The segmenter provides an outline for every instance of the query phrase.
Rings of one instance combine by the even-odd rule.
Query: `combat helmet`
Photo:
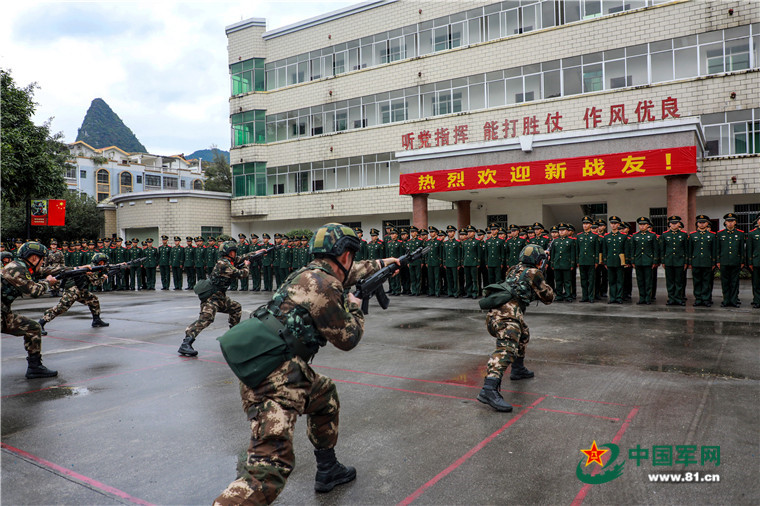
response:
[[[103,261],[106,263],[103,265],[108,265],[109,261],[109,259],[107,255],[103,253],[98,253],[94,254],[91,260],[91,264],[96,266],[99,262]]]
[[[13,259],[13,254],[7,251],[4,251],[0,253],[0,260],[4,262],[1,263],[7,263],[3,261],[7,258],[10,261],[14,260]]]
[[[36,255],[43,259],[44,259],[47,253],[47,248],[43,244],[33,241],[24,243],[18,250],[18,257],[22,259],[26,260],[32,255]]]
[[[543,248],[534,244],[530,244],[525,246],[520,253],[520,262],[527,265],[538,266],[543,261],[547,258],[546,254]]]
[[[219,248],[219,256],[228,256],[233,251],[237,252],[237,244],[233,241],[224,241]]]
[[[318,256],[324,255],[338,257],[347,250],[355,252],[360,251],[361,243],[355,232],[350,227],[337,223],[329,223],[319,228],[314,234],[309,241],[309,252]]]

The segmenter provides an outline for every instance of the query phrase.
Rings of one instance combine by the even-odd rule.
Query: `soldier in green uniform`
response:
[[[272,291],[272,283],[274,272],[274,262],[277,255],[276,251],[264,256],[262,260],[262,271],[264,291],[268,292]],[[262,233],[262,239],[263,243],[259,246],[262,248],[269,248],[273,246],[269,241],[271,237],[268,233]],[[279,243],[275,238],[275,245]]]
[[[360,248],[356,255],[355,261],[362,261],[368,259],[367,254],[367,242],[363,238],[363,230],[359,227],[354,227],[354,231],[361,242]]]
[[[238,255],[242,256],[250,252],[250,245],[245,234],[241,233],[240,232],[239,236],[238,247]],[[241,278],[234,280],[231,284],[236,287],[239,282],[239,287],[241,291],[249,291],[249,283],[247,275],[245,278]]]
[[[605,265],[600,261],[595,272],[595,292],[596,300],[600,300],[607,297],[608,279],[608,272]],[[606,230],[606,223],[600,219],[596,221],[597,227],[596,232],[600,240],[600,245],[601,245],[601,241],[607,233]],[[601,253],[601,246],[600,247],[600,255]]]
[[[685,305],[684,288],[686,280],[689,234],[680,230],[681,217],[673,215],[668,218],[669,229],[660,236],[661,261],[665,270],[666,287],[668,295],[667,305]]]
[[[146,290],[155,290],[156,280],[156,269],[158,265],[159,257],[159,250],[153,246],[154,241],[151,237],[146,240],[146,247],[143,251],[143,256],[146,257],[143,263],[146,275]]]
[[[181,244],[181,238],[178,236],[174,236],[174,245],[171,249],[170,254],[170,264],[172,268],[172,276],[174,284],[174,290],[183,290],[183,273],[182,268],[184,260],[184,248]]]
[[[195,271],[195,252],[194,237],[186,237],[186,243],[184,247],[183,268],[187,281],[187,290],[192,290],[195,285],[196,276]]]
[[[370,242],[366,244],[367,253],[365,260],[373,260],[380,259],[384,257],[384,246],[383,242],[379,240],[379,230],[373,227],[370,231]]]
[[[262,258],[258,258],[252,261],[249,269],[251,273],[251,291],[261,291],[261,274]],[[260,239],[258,235],[253,232],[250,237],[250,250],[254,251],[263,247],[260,243]]]
[[[122,247],[122,238],[117,236],[113,239],[109,257],[109,264],[119,264],[124,262],[127,260],[126,255],[126,249]],[[125,290],[124,274],[125,274],[124,269],[120,269],[113,275],[112,280],[113,290]]]
[[[573,224],[567,222],[568,235],[566,236],[576,243],[576,262],[573,267],[570,278],[571,282],[571,294],[572,302],[577,301],[577,266],[578,268],[577,259],[577,252],[578,250],[577,245],[576,230]]]
[[[211,236],[208,239],[208,245],[206,251],[206,273],[208,277],[216,264],[218,257],[218,246],[215,237]]]
[[[507,255],[506,268],[508,268],[519,263],[520,253],[527,243],[528,242],[520,237],[520,228],[515,224],[509,226],[509,237],[506,242],[507,250]]]
[[[561,302],[563,301],[572,302],[576,301],[572,296],[571,278],[572,270],[576,266],[577,250],[576,242],[568,236],[568,225],[561,222],[558,226],[559,237],[552,242],[550,254],[549,255],[555,275],[556,293],[556,301]]]
[[[594,220],[589,216],[584,216],[582,220],[583,231],[576,236],[577,251],[577,262],[580,273],[581,293],[581,302],[593,303],[595,300],[595,277],[596,269],[599,263],[600,251],[599,237],[591,231]]]
[[[203,236],[199,236],[195,238],[196,247],[194,251],[194,265],[195,269],[196,283],[206,278],[206,254],[207,248]]]
[[[162,234],[161,238],[162,242],[158,249],[158,264],[161,278],[162,290],[169,290],[171,281],[171,267],[170,258],[171,246],[168,245],[168,236]]]
[[[712,283],[716,261],[717,249],[716,234],[709,230],[709,217],[703,214],[696,216],[697,230],[689,235],[688,248],[688,263],[692,270],[693,293],[695,300],[693,305],[710,307],[712,303],[711,299]]]
[[[485,240],[484,244],[485,250],[485,263],[487,270],[487,284],[493,284],[501,281],[501,273],[504,266],[503,262],[505,255],[504,249],[505,245],[504,241],[498,237],[499,226],[493,222],[490,227],[491,234],[489,238]]]
[[[417,296],[422,295],[421,288],[421,278],[423,259],[420,258],[409,263],[410,285],[411,296]],[[406,245],[406,249],[407,253],[410,253],[425,245],[423,240],[419,238],[419,229],[413,226],[410,231],[411,236]]]
[[[130,281],[129,289],[135,291],[137,290],[140,282],[139,274],[142,266],[138,264],[137,265],[133,265],[128,269]],[[127,261],[132,261],[142,257],[143,250],[139,249],[139,240],[136,238],[132,238],[132,248],[129,250],[128,255],[125,259]]]
[[[384,242],[385,250],[385,257],[392,257],[397,258],[404,254],[404,244],[398,237],[398,231],[394,228],[390,228],[388,239]],[[399,274],[389,279],[389,289],[390,295],[393,295],[397,296],[402,294],[402,285]]]
[[[445,269],[447,292],[448,297],[459,298],[459,283],[458,274],[462,266],[462,252],[461,243],[455,237],[457,230],[452,224],[447,227],[447,236],[446,240],[442,242],[442,247],[443,265]]]
[[[717,244],[717,266],[720,272],[723,299],[720,307],[740,307],[739,296],[739,273],[744,266],[745,256],[745,232],[736,228],[736,214],[728,213],[723,217],[726,229],[721,230],[716,234]]]
[[[545,249],[547,256],[547,260],[545,263],[545,278],[547,283],[555,291],[555,276],[554,271],[551,265],[551,260],[549,257],[552,242],[558,238],[559,238],[559,234],[558,225],[553,225],[549,231],[549,241]]]
[[[288,236],[284,234],[280,236],[282,248],[276,251],[277,254],[276,259],[276,266],[277,288],[281,286],[290,273],[292,253]],[[277,237],[275,234],[275,240]]]
[[[621,219],[616,216],[611,216],[609,220],[612,231],[601,238],[602,256],[602,263],[607,272],[609,287],[609,295],[608,304],[622,304],[623,300],[624,278],[624,270],[628,262],[625,255],[628,236],[620,232]]]
[[[747,254],[746,263],[752,274],[752,286],[753,296],[752,307],[756,309],[760,308],[760,213],[754,219],[754,226],[748,234],[746,244],[746,250]]]
[[[629,224],[623,220],[620,227],[620,232],[627,238],[625,245],[626,249],[625,253],[627,261],[628,261],[624,268],[623,275],[623,301],[628,302],[632,300],[633,271],[634,269],[631,263],[632,249],[632,244]]]
[[[402,266],[399,273],[400,281],[402,290],[401,294],[406,295],[411,295],[410,276],[410,269],[408,264]],[[409,229],[405,227],[399,228],[399,239],[402,244],[401,254],[405,254],[409,252],[409,247],[408,243],[409,239]]]
[[[111,263],[111,255],[112,251],[111,244],[111,238],[106,236],[103,240],[103,246],[100,251],[106,255]],[[112,281],[112,277],[108,277],[104,282],[102,288],[103,292],[108,292],[113,290]]]
[[[631,238],[631,261],[636,272],[636,277],[639,294],[639,300],[636,304],[651,304],[652,300],[652,282],[653,280],[652,271],[659,262],[660,252],[658,236],[651,231],[652,223],[648,217],[643,216],[636,219],[639,226],[639,232],[635,233]]]
[[[480,244],[475,237],[477,230],[474,226],[470,225],[466,228],[467,235],[465,240],[461,241],[462,251],[462,263],[465,281],[464,288],[464,298],[472,297],[474,299],[478,297],[479,288],[478,283],[478,268],[480,264],[481,253],[480,248]]]

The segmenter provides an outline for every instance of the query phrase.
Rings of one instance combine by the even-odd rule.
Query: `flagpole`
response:
[[[26,202],[26,237],[27,241],[31,240],[31,199],[27,199]]]

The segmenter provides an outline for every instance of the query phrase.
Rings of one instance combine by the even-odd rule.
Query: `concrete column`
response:
[[[690,175],[674,175],[665,177],[667,184],[667,210],[668,216],[676,215],[681,217],[687,227],[690,225],[685,221],[688,220],[688,192],[687,181]]]
[[[470,208],[471,200],[461,200],[455,202],[457,209],[457,228],[461,229],[465,227],[470,224]]]
[[[413,211],[412,224],[419,229],[425,229],[428,225],[428,210],[427,206],[428,198],[428,194],[413,194],[412,197],[413,203]]]
[[[684,222],[686,226],[685,231],[690,233],[696,230],[695,221],[697,213],[696,208],[696,194],[700,187],[696,186],[689,186],[687,190],[688,192],[688,208],[686,220],[689,220]]]

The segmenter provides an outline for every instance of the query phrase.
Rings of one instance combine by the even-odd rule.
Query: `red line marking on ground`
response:
[[[1,448],[24,458],[32,461],[40,466],[57,472],[75,479],[107,493],[124,499],[132,503],[147,506],[153,506],[153,503],[148,502],[130,495],[120,490],[102,483],[86,476],[80,474],[34,455],[27,452],[1,442]]]
[[[634,416],[635,416],[639,409],[638,407],[634,407],[629,413],[627,417],[614,437],[612,441],[613,444],[617,444],[621,440],[623,435],[628,428]],[[578,493],[571,504],[571,506],[580,506],[583,502],[588,492],[591,488],[591,484],[585,484]],[[602,467],[598,467],[592,473],[592,477],[601,471]],[[604,459],[605,465],[608,459],[608,457]]]
[[[463,397],[441,394],[431,393],[400,388],[384,386],[366,383],[343,380],[334,379],[331,381],[342,383],[378,388],[397,391],[431,396],[438,397],[448,398],[460,400],[473,400],[473,398],[467,397]],[[520,406],[518,405],[512,404],[515,406]]]
[[[557,413],[573,415],[579,416],[583,416],[608,420],[615,421],[620,421],[620,418],[602,416],[600,415],[587,414],[583,413],[574,412],[544,408],[535,408],[538,410]]]
[[[544,396],[536,400],[529,406],[524,409],[503,426],[471,449],[464,455],[458,459],[398,504],[398,506],[405,506],[412,503],[428,489],[455,470],[504,431],[515,423],[531,410],[548,397]]]

